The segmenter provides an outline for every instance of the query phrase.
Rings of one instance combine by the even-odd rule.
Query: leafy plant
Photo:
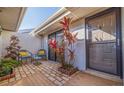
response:
[[[73,66],[75,57],[74,48],[74,44],[76,41],[76,37],[78,33],[74,34],[71,32],[70,31],[71,24],[72,20],[71,18],[64,17],[62,21],[60,21],[61,26],[62,24],[63,29],[63,33],[64,37],[61,43],[60,42],[60,46],[59,44],[55,39],[51,39],[49,40],[49,44],[50,48],[54,49],[55,52],[59,53],[59,54],[61,57],[61,62],[63,67],[68,67],[69,68]],[[68,63],[64,62],[63,58],[64,60],[63,56],[65,51],[67,51],[69,55],[68,56],[68,62],[66,62]]]
[[[20,65],[20,64],[22,64],[17,61],[12,59],[2,59],[0,62],[0,77],[7,75],[12,73],[14,68]]]
[[[41,64],[41,62],[37,61],[33,63],[35,64],[33,65],[37,66]]]
[[[16,60],[18,57],[18,53],[21,47],[17,44],[19,44],[19,40],[18,37],[13,35],[10,40],[10,45],[6,48],[7,52],[7,55],[6,53],[5,58],[10,58]]]
[[[7,65],[12,67],[16,67],[22,64],[20,63],[22,62],[19,62],[10,58],[6,59],[3,59],[1,60],[3,64],[3,65]]]
[[[78,33],[72,34],[74,33],[70,32],[71,22],[72,22],[72,18],[70,18],[64,17],[62,21],[60,21],[61,26],[62,24],[63,30],[63,31],[66,43],[67,43],[67,49],[65,50],[67,50],[69,55],[68,56],[68,64],[73,64],[72,61],[74,62],[75,57],[74,48],[74,44],[76,41],[76,37]]]
[[[51,39],[49,41],[49,46],[53,49],[54,49],[55,52],[59,54],[61,58],[60,57],[61,61],[63,67],[64,65],[64,50],[65,52],[64,42],[59,43],[62,45],[58,45],[58,42],[55,41],[57,40]]]
[[[0,70],[0,77],[10,74],[11,74],[12,70],[11,68],[5,68],[5,66],[1,72]]]
[[[9,64],[4,63],[2,59],[0,62],[0,77],[3,76],[10,74],[12,71],[12,66]]]
[[[69,67],[69,69],[74,67],[72,66],[74,65],[65,63],[63,67],[66,69],[68,69]]]

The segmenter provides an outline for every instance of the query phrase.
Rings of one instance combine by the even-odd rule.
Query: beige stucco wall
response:
[[[85,20],[84,19],[80,19],[78,20],[72,24],[71,32],[76,33],[77,32],[78,33],[77,38],[77,42],[75,44],[75,49],[74,47],[75,53],[75,64],[74,62],[75,67],[78,67],[78,69],[84,71],[82,70],[86,70],[86,55],[85,51],[86,53],[85,49],[86,51],[85,44]]]
[[[17,35],[18,36],[20,41],[19,44],[22,48],[23,49],[29,50],[29,51],[33,53],[37,52],[37,50],[41,49],[41,38],[39,37],[35,37],[31,35],[28,33],[19,33],[15,32],[3,31],[0,37],[0,57],[4,56],[6,54],[6,50],[4,49],[10,44],[9,40],[10,42],[10,37],[13,35]]]
[[[27,33],[18,33],[15,35],[17,35],[20,41],[19,44],[21,47],[21,49],[25,49],[33,53],[36,53],[40,48],[41,50],[41,45],[42,47],[41,42],[41,38],[36,36],[32,36],[31,34]]]
[[[1,44],[0,49],[0,55],[3,56],[7,53],[6,52],[5,48],[9,45],[10,37],[16,33],[14,32],[4,31],[1,33],[0,40],[1,38],[0,42],[0,46]]]
[[[122,46],[123,58],[123,78],[124,76],[124,6],[121,11],[122,11],[122,17],[121,15],[122,19],[121,17],[122,21]],[[124,78],[123,81],[124,83]]]
[[[2,38],[0,34],[0,59],[2,55]]]

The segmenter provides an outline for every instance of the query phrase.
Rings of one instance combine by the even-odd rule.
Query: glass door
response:
[[[56,31],[56,40],[58,44],[58,46],[61,46],[62,41],[64,37],[63,38],[63,34],[62,31],[58,31],[57,33]],[[56,54],[56,61],[59,62],[61,61],[61,57],[57,52]],[[63,56],[64,56],[64,55],[63,54]]]
[[[49,60],[56,61],[56,54],[54,50],[52,48],[48,47],[49,52],[48,50],[48,56]],[[56,39],[55,34],[54,32],[52,35],[51,33],[48,37],[48,41],[50,39]]]

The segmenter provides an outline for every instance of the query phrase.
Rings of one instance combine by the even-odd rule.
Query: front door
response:
[[[114,74],[118,74],[118,64],[119,64],[117,55],[119,55],[120,51],[117,51],[118,47],[120,47],[120,39],[118,35],[120,35],[117,33],[121,33],[118,31],[117,22],[118,22],[117,17],[117,10],[115,9],[111,10],[111,12],[109,8],[108,12],[104,11],[106,13],[98,14],[94,15],[94,17],[91,17],[87,18],[86,22],[87,28],[86,27],[87,34],[86,38],[87,36],[88,54],[88,67],[93,69],[97,70]]]

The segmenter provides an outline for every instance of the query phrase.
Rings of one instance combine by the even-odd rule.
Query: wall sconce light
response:
[[[1,25],[0,28],[0,34],[1,36],[2,29]]]

